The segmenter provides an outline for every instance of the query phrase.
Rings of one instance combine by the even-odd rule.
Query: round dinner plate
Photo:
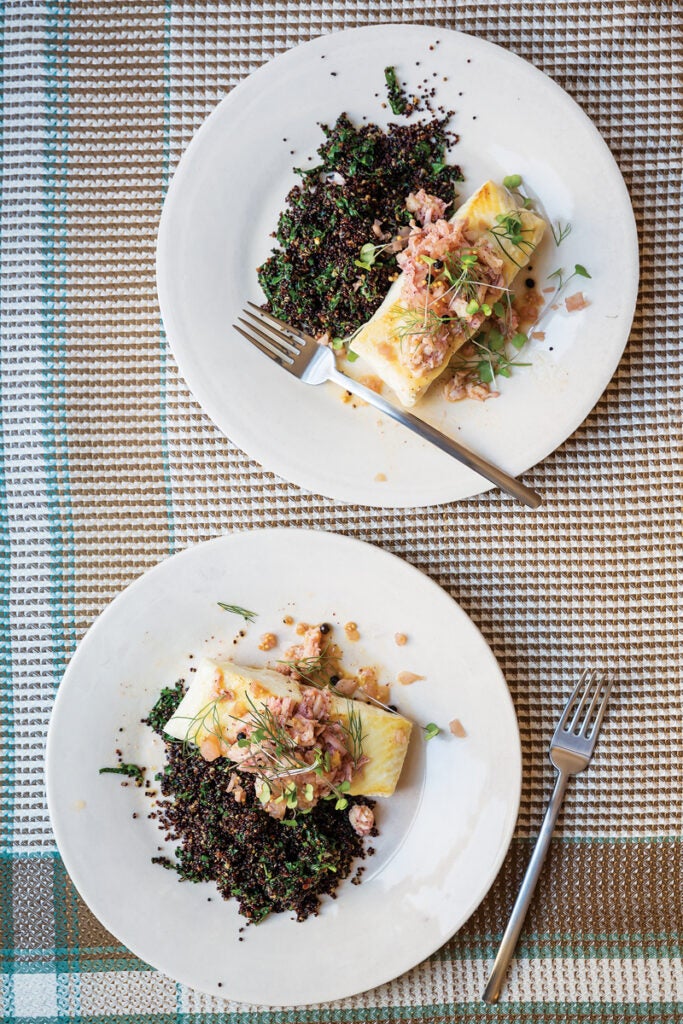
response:
[[[592,280],[576,279],[590,304],[583,311],[568,313],[563,305],[544,323],[545,339],[525,347],[523,361],[533,364],[497,381],[500,398],[447,403],[437,382],[415,409],[418,415],[515,476],[524,473],[566,440],[592,409],[615,371],[630,331],[637,293],[638,253],[635,221],[626,187],[609,149],[588,117],[557,84],[523,59],[491,43],[454,31],[410,25],[380,25],[330,34],[294,48],[266,64],[233,89],[199,129],[179,163],[166,197],[158,235],[157,274],[159,297],[167,338],[187,383],[202,407],[225,434],[267,469],[307,489],[347,503],[411,508],[462,499],[491,487],[484,479],[369,407],[344,404],[336,385],[305,386],[250,346],[232,327],[247,301],[263,302],[255,271],[275,245],[271,236],[289,190],[299,181],[291,167],[307,165],[323,138],[318,122],[333,123],[344,110],[358,123],[364,115],[382,126],[396,117],[381,103],[387,98],[382,69],[391,64],[413,89],[425,78],[436,88],[436,102],[456,112],[450,126],[461,135],[448,158],[464,169],[463,199],[486,181],[518,172],[553,222],[571,223],[571,233],[557,248],[550,230],[534,255],[532,276],[541,290],[551,284],[546,277],[561,266],[568,274],[577,262],[588,269]],[[361,360],[341,367],[357,375],[367,371]]]
[[[269,529],[225,536],[188,549],[160,564],[129,586],[99,617],[79,645],[58,691],[47,743],[47,787],[49,807],[58,847],[74,884],[98,919],[138,956],[175,979],[216,996],[262,1005],[306,1004],[345,997],[389,981],[430,955],[464,923],[490,888],[509,845],[518,812],[521,770],[519,738],[513,705],[502,674],[484,639],[462,609],[434,582],[401,559],[363,542],[320,531]],[[238,934],[243,921],[234,902],[221,901],[213,884],[180,883],[174,873],[151,863],[160,846],[173,853],[155,822],[147,817],[152,807],[142,790],[98,769],[115,764],[117,748],[126,762],[145,766],[149,778],[163,766],[163,745],[142,722],[164,686],[185,677],[201,654],[259,666],[283,656],[275,650],[266,655],[257,647],[263,631],[275,631],[283,648],[295,633],[282,623],[286,614],[300,621],[333,623],[350,669],[379,665],[382,681],[395,680],[402,669],[424,677],[410,686],[393,685],[392,699],[415,724],[398,790],[376,806],[379,833],[360,885],[342,882],[335,900],[323,897],[320,915],[300,923],[281,913]],[[218,607],[218,600],[257,612],[253,626]],[[345,642],[343,623],[357,622],[361,640]],[[434,721],[442,731],[427,742],[421,727]],[[467,735],[452,736],[448,722],[458,718]],[[394,643],[397,631],[408,635],[405,647]]]

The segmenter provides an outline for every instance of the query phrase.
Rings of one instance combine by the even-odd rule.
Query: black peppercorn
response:
[[[326,634],[330,632],[331,626],[327,623],[322,623],[320,626],[320,631],[322,634]]]
[[[242,740],[246,739],[246,734],[244,731],[240,731],[237,735],[237,740]]]
[[[536,285],[535,284],[534,280],[530,278],[527,278],[525,282],[526,287],[528,288],[532,288]]]
[[[438,259],[434,261],[433,266],[435,270],[440,270],[443,268],[444,264],[442,260]]]
[[[336,675],[332,675],[329,681],[330,685],[336,685],[340,680],[340,676]]]

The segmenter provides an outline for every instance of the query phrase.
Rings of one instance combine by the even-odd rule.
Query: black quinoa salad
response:
[[[320,161],[310,168],[296,170],[303,180],[289,192],[274,235],[279,245],[257,271],[267,310],[317,338],[325,338],[337,349],[344,348],[347,341],[376,311],[398,273],[396,254],[401,248],[390,243],[407,232],[412,215],[406,207],[406,196],[421,189],[447,203],[453,202],[456,183],[464,180],[460,167],[446,163],[447,150],[458,138],[447,127],[453,112],[434,113],[430,107],[430,119],[403,124],[391,123],[384,129],[372,123],[356,124],[343,112],[333,126],[320,125],[325,138],[317,152]],[[405,107],[406,115],[420,107],[416,99]],[[396,78],[387,77],[391,97]],[[394,94],[393,112],[402,112]]]
[[[194,745],[171,739],[164,731],[164,726],[177,708],[186,690],[183,681],[164,689],[145,722],[165,741],[166,765],[158,777],[161,795],[152,814],[170,841],[178,841],[174,861],[165,856],[153,857],[154,862],[177,873],[180,879],[193,882],[214,881],[223,899],[237,899],[240,912],[250,923],[257,923],[273,912],[292,912],[300,922],[317,913],[323,894],[335,898],[337,886],[352,872],[355,863],[375,851],[364,847],[363,839],[355,832],[347,814],[336,811],[334,801],[322,801],[309,812],[283,824],[265,813],[254,792],[254,780],[246,775],[241,782],[247,797],[243,803],[235,802],[228,789],[232,766],[222,762],[206,762]],[[374,807],[373,800],[348,796],[348,805],[359,804]],[[351,881],[358,884],[364,866],[358,864]]]

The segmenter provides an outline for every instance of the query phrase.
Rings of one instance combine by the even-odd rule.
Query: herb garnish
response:
[[[559,219],[554,223],[551,222],[551,229],[556,246],[559,247],[563,240],[571,233],[572,227],[571,223],[567,222],[564,227]]]
[[[329,643],[318,655],[308,657],[297,660],[279,660],[278,664],[284,665],[293,670],[311,685],[321,689],[329,685],[329,671],[333,666],[334,660]]]
[[[123,775],[134,779],[137,786],[141,786],[144,778],[143,771],[145,770],[134,764],[121,763],[115,767],[104,767],[99,770],[99,774],[110,773]]]
[[[174,742],[165,732],[165,726],[178,708],[185,694],[186,690],[183,680],[178,680],[174,686],[163,688],[157,701],[144,722],[152,728],[155,733],[167,742]]]
[[[489,229],[489,233],[493,236],[503,253],[520,269],[527,262],[528,258],[535,249],[535,245],[523,237],[525,233],[530,233],[531,229],[523,227],[522,219],[519,210],[515,209],[504,214],[495,215],[496,226]],[[503,243],[504,240],[515,246],[527,259],[521,264]]]
[[[521,362],[509,354],[508,344],[518,352],[528,341],[527,334],[518,331],[511,339],[506,339],[500,331],[492,327],[489,331],[481,333],[469,340],[475,351],[472,356],[465,356],[460,352],[456,353],[451,365],[457,370],[467,370],[472,372],[482,384],[491,384],[498,375],[509,379],[512,366],[525,367],[532,364],[525,362]]]
[[[392,112],[395,114],[402,114],[406,111],[407,101],[404,93],[397,79],[394,66],[389,66],[384,69],[384,75],[388,93],[388,97]]]
[[[554,303],[560,294],[574,278],[578,276],[590,279],[591,275],[583,265],[575,264],[573,272],[568,277],[564,277],[564,268],[559,268],[547,276],[547,280],[554,280],[556,283],[556,289],[549,302]]]
[[[429,723],[423,727],[424,737],[425,735],[425,741],[429,741],[436,736],[441,732],[440,728],[434,723]]]
[[[503,178],[503,186],[510,190],[515,190],[520,187],[522,183],[522,179],[521,175],[517,174],[513,174],[507,176]]]
[[[218,601],[217,603],[223,610],[242,617],[248,622],[254,622],[258,613],[253,612],[236,605],[233,605]]]
[[[361,248],[359,254],[359,258],[354,261],[356,266],[364,270],[370,270],[374,265],[378,255],[386,249],[390,243],[380,244],[376,245],[370,242],[364,244]]]

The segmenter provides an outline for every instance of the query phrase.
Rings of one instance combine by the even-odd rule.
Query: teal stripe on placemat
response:
[[[608,959],[663,958],[680,958],[683,954],[683,937],[682,933],[650,932],[599,932],[581,931],[571,935],[559,931],[540,933],[531,931],[525,934],[518,949],[518,959],[543,959],[565,957],[577,960],[592,958]],[[54,862],[54,883],[55,903],[61,910],[56,916],[56,943],[54,947],[47,946],[24,949],[10,947],[0,948],[0,957],[6,963],[16,962],[14,969],[35,973],[66,972],[73,962],[74,950],[67,942],[67,919],[75,922],[77,911],[73,887],[68,885],[68,877],[58,854],[48,851],[42,854],[17,854],[13,860],[33,860],[37,857]],[[114,943],[106,946],[81,945],[78,950],[79,970],[84,973],[103,972],[133,972],[148,971],[150,967],[122,945]],[[481,933],[466,939],[456,936],[428,959],[457,963],[468,960],[491,959],[495,956],[501,934]],[[181,1011],[182,986],[178,996]]]
[[[159,317],[160,342],[159,347],[160,371],[160,424],[162,457],[168,532],[168,546],[171,553],[175,550],[175,529],[172,486],[168,442],[167,418],[168,350],[164,326],[161,317]],[[170,146],[171,71],[170,63],[172,4],[171,0],[166,0],[164,11],[163,56],[163,79],[164,91],[163,114],[161,199],[163,204],[169,184]]]
[[[67,191],[69,94],[68,89],[69,61],[70,3],[52,0],[47,4],[44,60],[47,139],[45,157],[46,191],[45,213],[46,227],[43,260],[44,306],[43,341],[43,434],[46,462],[47,498],[51,552],[50,602],[52,617],[52,642],[55,655],[53,684],[57,685],[76,644],[74,598],[75,548],[69,468],[66,380],[67,360],[67,210],[68,196]],[[69,955],[57,969],[56,984],[57,1009],[60,1019],[79,1020],[72,1004],[71,993],[78,993],[80,968],[78,957],[78,916],[74,907],[67,908],[67,899],[74,900],[72,890],[61,883],[57,866],[62,863],[55,858],[53,901],[57,945],[66,935],[65,913],[70,910],[72,944]]]
[[[10,605],[11,593],[11,557],[7,494],[7,456],[3,413],[4,407],[4,394],[0,394],[0,635],[0,718],[2,722],[2,745],[0,749],[0,834],[3,842],[11,844],[14,803],[14,765],[15,747],[12,646]],[[5,942],[13,943],[14,935],[12,910],[11,867],[2,871],[2,890],[0,894],[0,925]],[[4,93],[5,71],[5,6],[0,3],[0,79],[4,85],[0,105],[0,155],[4,167],[5,131],[5,97]],[[2,1009],[8,1020],[14,1012],[14,998],[13,983],[14,961],[9,961],[1,979]],[[0,343],[0,389],[4,380],[3,347]],[[4,200],[3,177],[0,173],[0,203]],[[4,266],[0,262],[0,275]],[[4,316],[0,321],[1,329]],[[3,240],[0,235],[0,247]]]

